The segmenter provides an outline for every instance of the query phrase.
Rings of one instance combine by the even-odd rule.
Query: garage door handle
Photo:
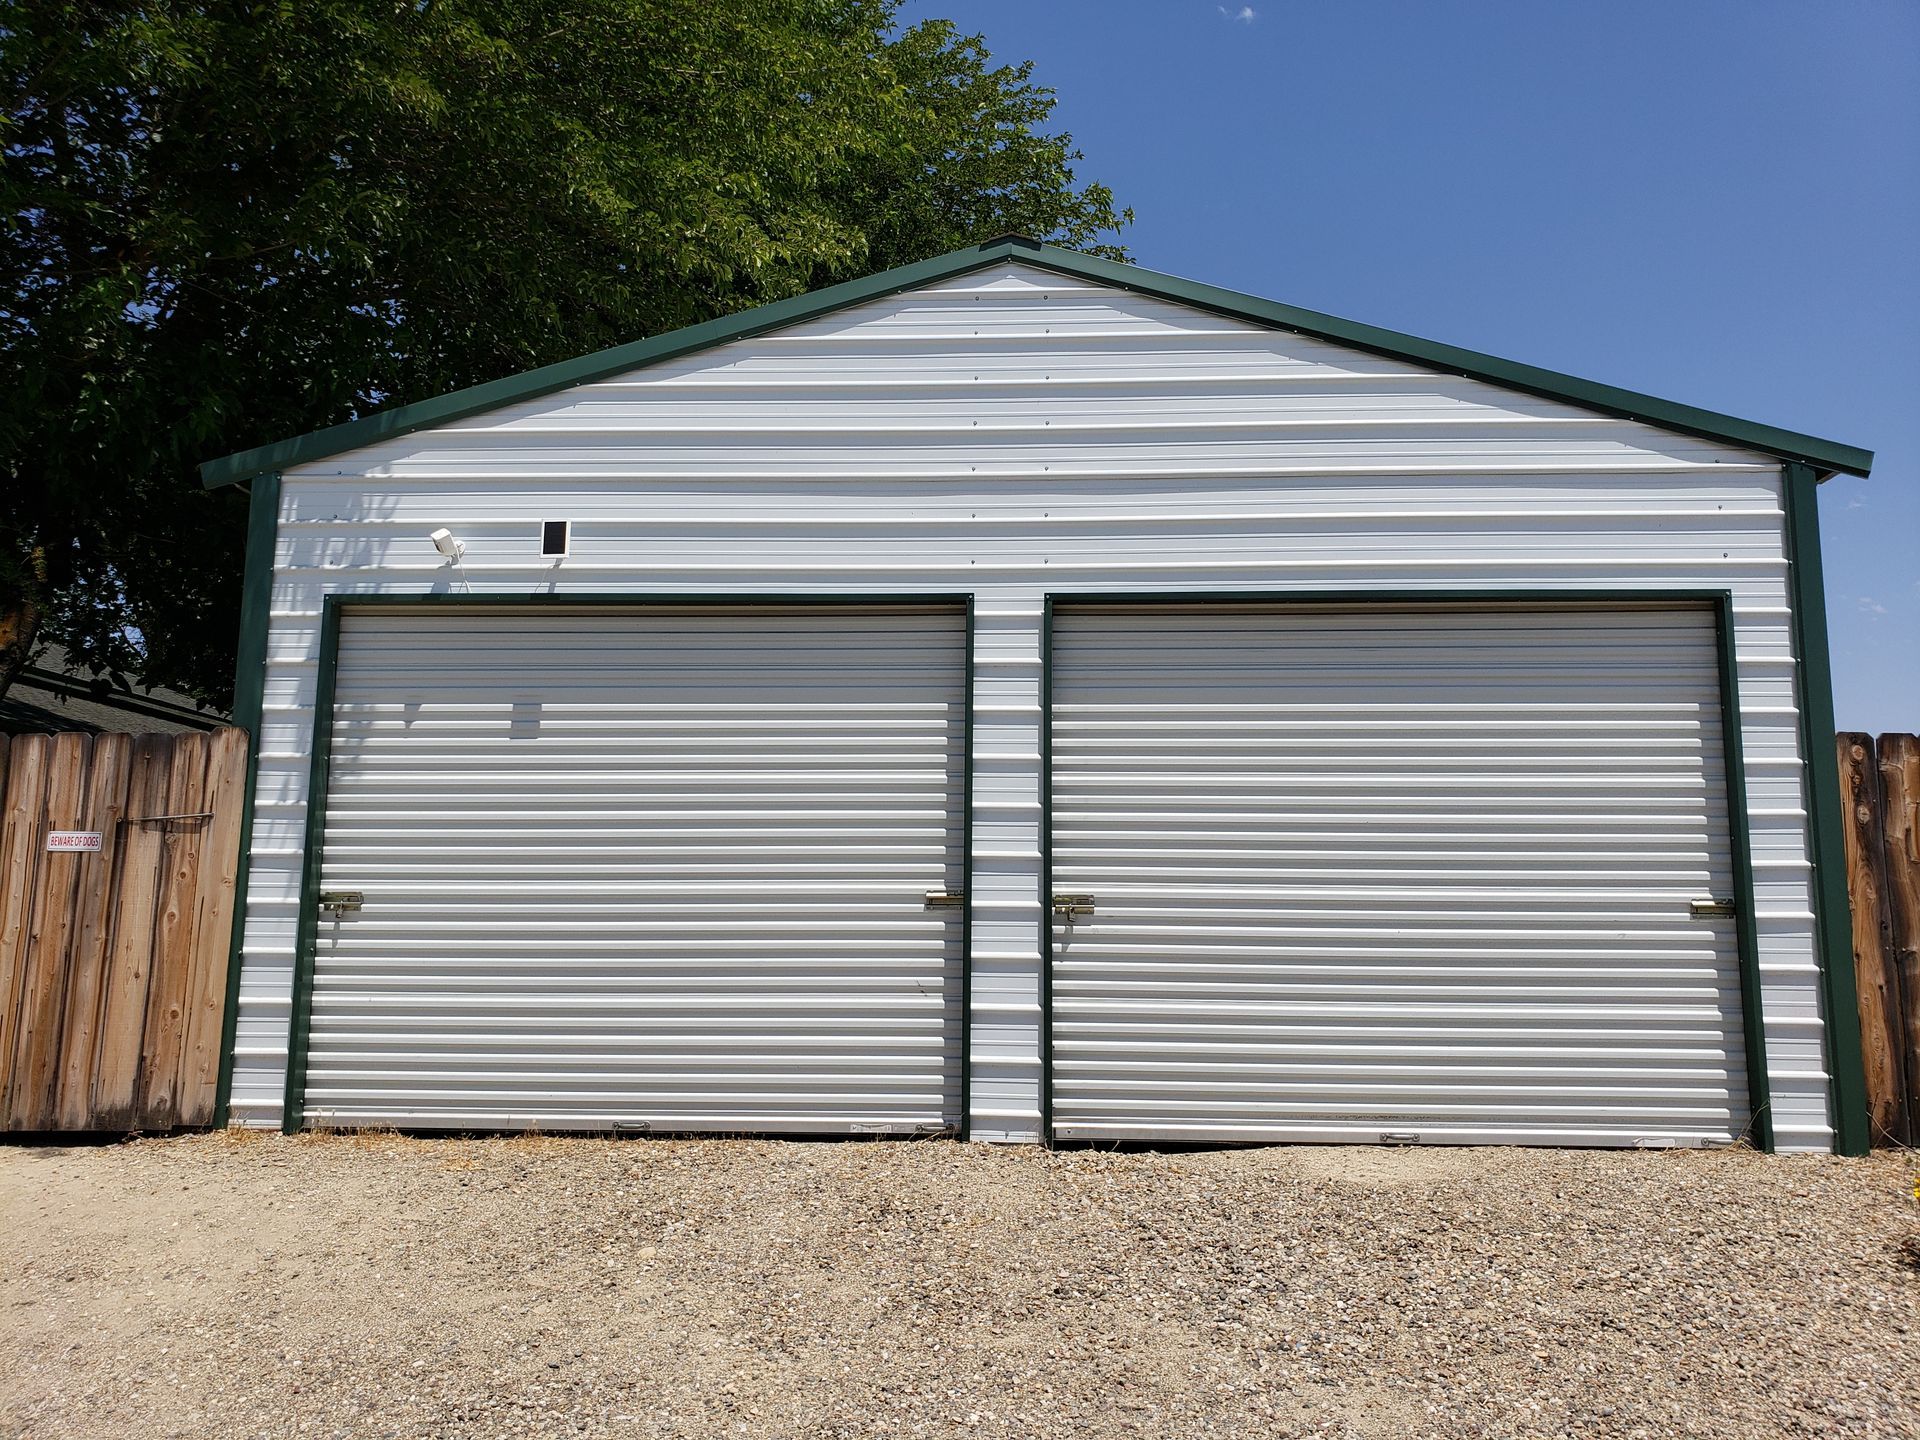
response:
[[[926,909],[957,909],[963,907],[965,900],[964,892],[944,891],[927,891],[924,901]]]
[[[1694,918],[1734,917],[1737,913],[1737,905],[1733,899],[1696,899],[1690,902],[1690,914]]]

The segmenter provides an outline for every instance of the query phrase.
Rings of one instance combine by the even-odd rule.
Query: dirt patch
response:
[[[1494,1153],[1485,1149],[1438,1146],[1415,1147],[1327,1146],[1302,1145],[1254,1151],[1265,1165],[1307,1181],[1318,1181],[1370,1189],[1397,1189],[1470,1180],[1484,1175]]]
[[[0,1434],[22,1436],[948,1436],[1920,1436],[1920,1279],[1900,1251],[1920,1223],[1910,1162],[1690,1152],[1642,1153],[1300,1147],[1125,1155],[919,1143],[796,1144],[752,1141],[458,1140],[214,1135],[95,1148],[1,1148]]]

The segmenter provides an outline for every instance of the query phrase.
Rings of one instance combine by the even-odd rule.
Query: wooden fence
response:
[[[0,737],[0,941],[0,1130],[159,1130],[211,1121],[219,1069],[247,750],[244,730],[175,735],[76,734]]]
[[[1854,955],[1870,1120],[1876,1144],[1920,1144],[1920,738],[1910,734],[1871,735],[1842,732],[1837,738],[1843,804]]]

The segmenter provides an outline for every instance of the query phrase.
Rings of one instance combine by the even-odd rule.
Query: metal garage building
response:
[[[207,483],[249,482],[253,511],[238,717],[259,743],[224,1101],[236,1124],[823,1133],[953,1131],[979,1139],[1256,1139],[1862,1148],[1865,1133],[1839,854],[1814,486],[1826,473],[1866,473],[1866,452],[1013,238],[211,463]]]

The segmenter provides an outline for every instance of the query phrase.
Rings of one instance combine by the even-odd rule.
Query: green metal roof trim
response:
[[[803,322],[834,311],[1012,260],[1275,328],[1294,331],[1443,371],[1808,464],[1823,473],[1868,474],[1874,457],[1870,451],[1263,299],[1015,237],[1008,237],[729,316],[389,410],[202,464],[203,484],[214,487],[289,468],[733,341]]]

